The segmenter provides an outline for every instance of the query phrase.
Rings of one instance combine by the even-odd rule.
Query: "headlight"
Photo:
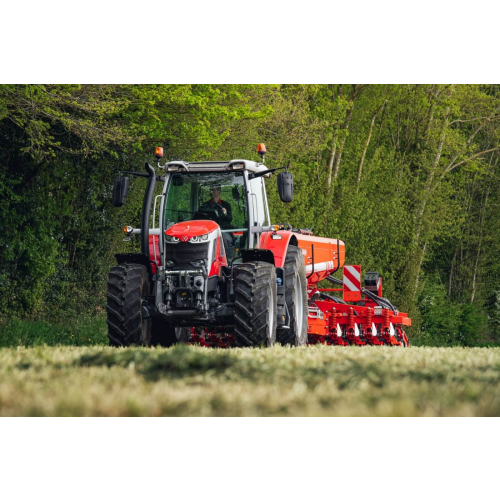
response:
[[[191,237],[189,241],[192,243],[200,243],[204,242],[208,240],[208,234],[206,234],[199,236],[195,236]]]
[[[205,262],[203,259],[198,259],[200,260],[191,261],[191,264],[195,266],[196,267],[200,267],[204,266]]]
[[[165,239],[167,243],[170,243],[175,244],[179,242],[179,238],[175,236],[172,236],[166,235]]]
[[[166,267],[169,268],[174,267],[175,265],[175,261],[171,260],[168,260],[166,263]]]

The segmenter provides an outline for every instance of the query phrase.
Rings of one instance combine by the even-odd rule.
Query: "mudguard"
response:
[[[267,249],[247,249],[245,250],[241,250],[241,254],[243,262],[261,261],[269,263],[275,266],[275,258],[272,251]]]
[[[146,268],[151,281],[152,279],[153,273],[156,273],[156,265],[154,271],[153,271],[151,263],[147,255],[140,253],[134,254],[128,253],[126,254],[115,254],[115,257],[118,264],[127,263],[132,263],[144,265]]]
[[[284,267],[284,264],[288,247],[290,245],[298,246],[297,238],[295,234],[289,231],[278,231],[276,232],[268,232],[262,233],[260,240],[260,249],[270,250],[274,257],[274,263],[275,267]]]

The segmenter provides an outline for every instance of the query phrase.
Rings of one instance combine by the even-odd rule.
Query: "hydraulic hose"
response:
[[[342,280],[337,279],[332,276],[328,276],[326,279],[332,283],[335,284],[339,285],[343,285],[343,284]]]
[[[331,295],[324,293],[320,293],[320,297],[329,300],[331,300],[337,303],[346,305],[348,304],[341,299]]]
[[[372,292],[362,287],[361,290],[364,294],[383,308],[392,310],[395,313],[397,313],[397,310],[389,300],[383,297],[380,297]],[[332,283],[338,285],[343,285],[343,281],[337,278],[330,276],[325,278]]]
[[[320,297],[327,300],[330,300],[336,303],[340,304],[349,305],[341,299],[331,295],[324,293],[320,293]],[[358,313],[354,310],[353,309],[353,314],[358,317]]]

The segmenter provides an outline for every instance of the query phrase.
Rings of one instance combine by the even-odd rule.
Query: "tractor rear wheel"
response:
[[[290,344],[297,346],[307,345],[308,336],[307,334],[308,324],[308,301],[306,272],[302,250],[295,246],[288,246],[284,267],[285,281],[285,299],[290,319],[290,327],[288,330],[282,329],[278,330],[277,339],[282,345]]]
[[[109,341],[111,346],[151,345],[151,319],[143,317],[142,299],[150,293],[149,277],[145,266],[141,265],[124,263],[114,267],[109,271],[107,298],[107,313],[108,335]]]
[[[249,262],[234,267],[235,317],[235,336],[236,344],[241,347],[266,345],[271,346],[275,344],[276,336],[277,290],[276,272],[274,266],[265,262]]]

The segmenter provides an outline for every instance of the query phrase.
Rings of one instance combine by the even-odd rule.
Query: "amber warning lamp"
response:
[[[163,149],[162,147],[156,147],[154,156],[155,156],[158,160],[164,156]]]
[[[264,143],[259,143],[257,146],[257,153],[261,156],[262,162],[263,163],[264,163],[266,151],[266,148]]]

